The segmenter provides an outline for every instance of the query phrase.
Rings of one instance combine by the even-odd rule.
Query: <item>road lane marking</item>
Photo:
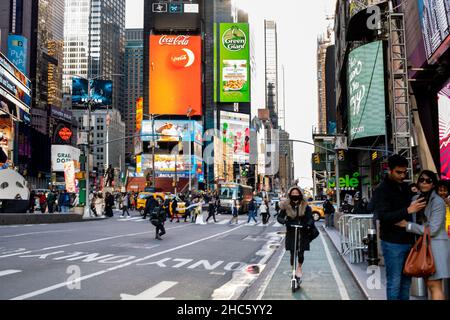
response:
[[[321,231],[319,231],[322,242],[323,243],[327,259],[329,263],[334,277],[342,300],[350,300],[349,296],[341,277],[340,276],[338,272],[335,264],[331,255],[330,251]]]
[[[168,281],[163,281],[152,287],[137,295],[124,294],[120,294],[121,299],[124,300],[173,300],[176,298],[172,297],[157,297],[160,295],[171,288],[177,284],[178,284],[178,282]]]
[[[133,264],[147,260],[156,256],[158,256],[190,246],[228,233],[233,232],[238,229],[244,226],[240,226],[230,230],[207,237],[182,245],[169,249],[150,255],[116,266],[74,279],[53,285],[53,286],[48,287],[28,293],[21,295],[9,300],[22,300],[34,297],[61,288],[66,287],[75,283],[85,280],[113,271],[124,268]]]
[[[6,270],[0,271],[0,277],[5,276],[12,274],[23,272],[20,270],[9,269],[11,270]]]
[[[2,236],[0,236],[0,238],[9,238],[22,236],[38,234],[56,233],[65,232],[73,231],[76,229],[68,229],[66,230],[59,230],[49,231],[33,232],[18,234]]]

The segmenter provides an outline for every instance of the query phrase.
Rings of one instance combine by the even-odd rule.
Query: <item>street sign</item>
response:
[[[167,12],[167,3],[153,3],[152,10],[152,12],[159,13],[163,13]]]
[[[172,13],[181,13],[183,12],[182,7],[183,9],[182,4],[169,4],[169,12]]]

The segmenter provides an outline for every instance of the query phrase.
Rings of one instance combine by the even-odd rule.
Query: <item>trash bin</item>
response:
[[[412,278],[411,289],[411,296],[420,297],[426,297],[427,295],[427,290],[424,279],[422,278]]]

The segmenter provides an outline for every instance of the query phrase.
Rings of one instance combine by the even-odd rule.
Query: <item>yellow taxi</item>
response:
[[[140,192],[138,195],[137,200],[136,207],[142,216],[143,215],[146,204],[147,199],[151,196],[152,196],[156,199],[160,198],[163,202],[164,200],[165,194],[161,192],[152,193],[150,192]]]
[[[308,203],[311,208],[314,221],[318,221],[323,218],[325,218],[325,214],[324,212],[323,205],[324,201],[312,201]]]

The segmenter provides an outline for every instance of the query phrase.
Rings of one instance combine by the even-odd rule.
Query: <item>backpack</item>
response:
[[[159,212],[160,208],[156,206],[150,214],[150,221],[154,226],[158,226],[160,223],[159,216]]]

